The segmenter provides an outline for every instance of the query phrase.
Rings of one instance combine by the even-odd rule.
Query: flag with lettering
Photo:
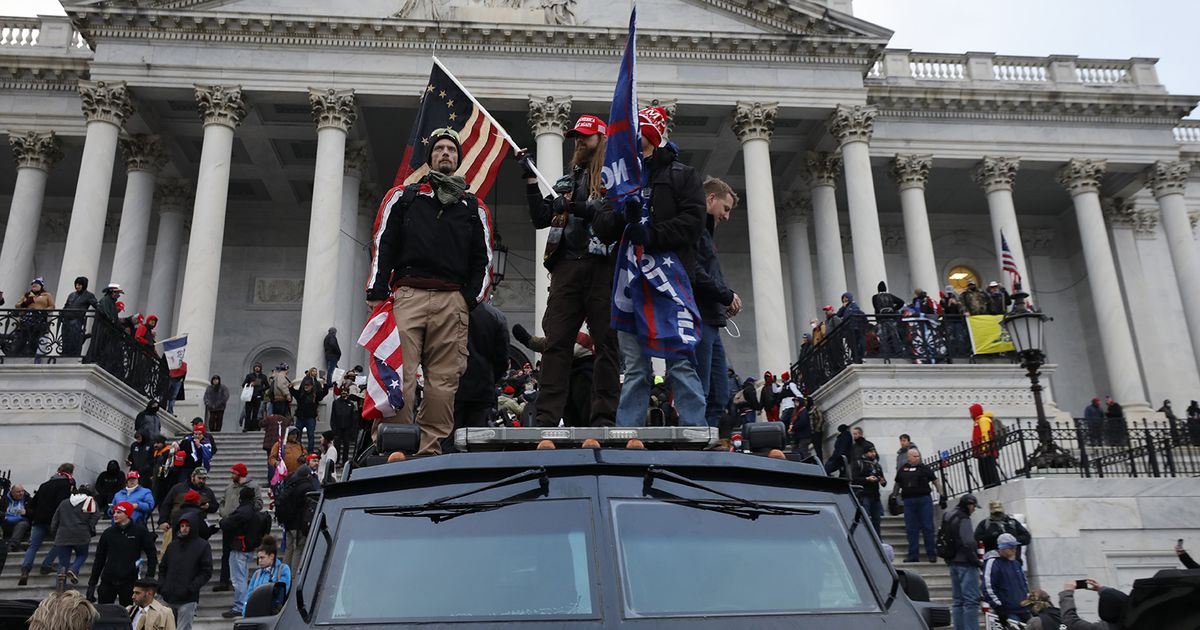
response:
[[[393,311],[394,301],[389,298],[376,307],[367,322],[358,340],[359,345],[367,349],[371,356],[362,415],[363,419],[372,420],[393,417],[404,405],[402,368],[403,364],[401,343]]]
[[[640,205],[640,226],[628,226],[618,246],[618,258],[615,270],[611,320],[614,329],[636,335],[644,353],[649,356],[666,359],[694,359],[695,346],[699,340],[699,311],[682,260],[672,251],[650,251],[630,239],[629,230],[637,228],[648,230],[651,222],[646,172],[641,161],[641,141],[637,122],[635,63],[636,8],[631,13],[627,43],[618,78],[609,119],[609,138],[605,156],[604,181],[607,196],[618,210],[629,203]]]

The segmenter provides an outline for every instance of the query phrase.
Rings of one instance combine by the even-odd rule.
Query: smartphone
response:
[[[1075,589],[1080,590],[1087,590],[1089,587],[1088,583],[1086,579],[1077,579],[1075,582]]]
[[[1182,538],[1181,538],[1179,539],[1178,539],[1175,547],[1176,551],[1182,551],[1184,548],[1183,542],[1184,542]]]

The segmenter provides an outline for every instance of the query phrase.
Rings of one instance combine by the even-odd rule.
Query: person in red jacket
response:
[[[144,322],[139,324],[136,329],[135,336],[136,341],[146,346],[152,352],[157,354],[154,346],[156,342],[156,335],[155,330],[158,319],[155,315],[149,315]]]

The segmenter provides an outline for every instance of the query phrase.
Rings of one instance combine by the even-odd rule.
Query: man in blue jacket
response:
[[[111,504],[115,506],[119,502],[125,501],[135,506],[135,510],[131,516],[131,520],[136,523],[145,523],[147,517],[155,506],[155,502],[152,491],[147,487],[140,485],[140,472],[131,469],[126,475],[126,486],[114,495]],[[108,511],[109,517],[114,516],[111,507]]]
[[[1031,618],[1029,610],[1020,603],[1029,595],[1028,583],[1021,562],[1017,557],[1020,544],[1012,534],[1004,533],[997,538],[997,555],[989,557],[986,561],[983,569],[984,587],[984,595],[1004,624],[1008,618],[1026,622]]]

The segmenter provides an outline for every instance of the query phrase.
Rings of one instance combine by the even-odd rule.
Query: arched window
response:
[[[980,285],[979,274],[972,268],[964,265],[957,265],[950,270],[948,276],[948,283],[953,287],[955,292],[959,294],[966,290],[968,282],[974,282],[978,288]]]

